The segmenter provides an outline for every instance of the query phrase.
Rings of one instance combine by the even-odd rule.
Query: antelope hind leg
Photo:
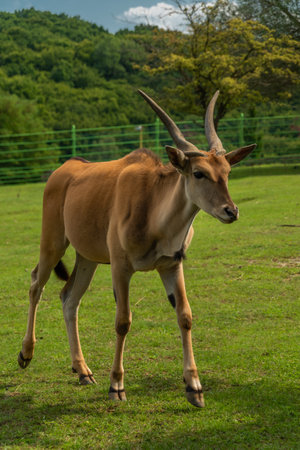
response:
[[[85,361],[81,348],[78,330],[78,312],[81,298],[87,289],[93,277],[95,271],[97,267],[97,263],[89,261],[81,256],[77,252],[75,265],[71,276],[62,291],[60,296],[62,301],[63,311],[65,321],[68,335],[69,342],[72,361],[72,369],[73,373],[77,373],[79,377],[79,383],[82,385],[86,385],[95,384],[96,382],[91,371]]]
[[[41,258],[39,263],[31,273],[31,285],[29,293],[29,301],[30,299],[28,315],[27,328],[26,333],[22,345],[22,349],[18,356],[18,363],[21,368],[24,369],[28,366],[32,358],[34,353],[34,349],[36,341],[35,334],[35,327],[37,307],[43,291],[45,285],[48,280],[52,270],[55,265],[52,268],[52,265],[48,264],[47,260],[41,260]]]

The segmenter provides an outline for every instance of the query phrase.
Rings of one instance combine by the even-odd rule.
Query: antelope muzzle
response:
[[[223,213],[222,217],[225,223],[231,223],[239,219],[239,210],[237,206],[232,207],[228,206],[225,206],[223,210]]]

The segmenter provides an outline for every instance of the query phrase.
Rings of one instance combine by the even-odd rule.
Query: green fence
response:
[[[80,156],[92,161],[103,161],[120,158],[135,149],[142,147],[150,148],[166,160],[164,145],[173,143],[167,132],[158,119],[152,124],[146,124],[138,126],[131,125],[127,126],[78,129],[73,125],[70,130],[0,136],[0,184],[9,184],[42,181],[47,179],[50,173],[71,156]],[[300,163],[300,116],[288,116],[245,118],[242,113],[240,118],[224,120],[219,124],[218,133],[225,147],[228,151],[238,147],[256,142],[258,146],[254,153],[243,164],[282,163]],[[178,124],[186,138],[202,149],[207,148],[202,121],[185,121]]]

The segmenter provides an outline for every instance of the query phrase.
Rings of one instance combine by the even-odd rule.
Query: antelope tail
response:
[[[64,281],[68,281],[69,279],[69,274],[67,269],[63,262],[60,260],[56,266],[55,265],[54,271],[58,278]]]

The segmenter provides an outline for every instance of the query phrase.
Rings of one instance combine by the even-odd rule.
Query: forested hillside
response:
[[[255,114],[256,109],[272,111],[272,104],[280,102],[285,111],[297,109],[296,90],[299,67],[299,42],[288,36],[276,36],[264,25],[252,20],[245,20],[241,17],[221,15],[209,10],[205,12],[210,21],[188,16],[190,34],[160,30],[155,27],[137,26],[134,31],[122,30],[113,36],[101,27],[74,17],[37,11],[32,8],[13,13],[0,13],[0,135],[46,129],[51,130],[69,129],[73,123],[79,128],[120,125],[150,122],[154,116],[149,108],[135,92],[141,88],[161,99],[163,104],[178,118],[185,118],[190,114],[201,117],[210,96],[219,87],[222,91],[222,103],[218,104],[217,120],[239,109],[250,114]]]
[[[144,74],[136,67],[145,60],[145,47],[141,38],[137,39],[134,35],[125,33],[118,36],[111,35],[102,28],[84,21],[77,17],[70,18],[65,15],[57,15],[31,9],[21,11],[14,14],[0,13],[0,87],[1,91],[0,112],[1,119],[5,111],[11,110],[14,116],[26,114],[27,120],[36,122],[36,128],[61,129],[69,128],[73,122],[80,127],[106,126],[149,121],[151,113],[135,92],[137,88],[150,85]],[[3,121],[0,126],[2,133],[23,131],[24,120],[13,123],[11,116],[3,131]]]

